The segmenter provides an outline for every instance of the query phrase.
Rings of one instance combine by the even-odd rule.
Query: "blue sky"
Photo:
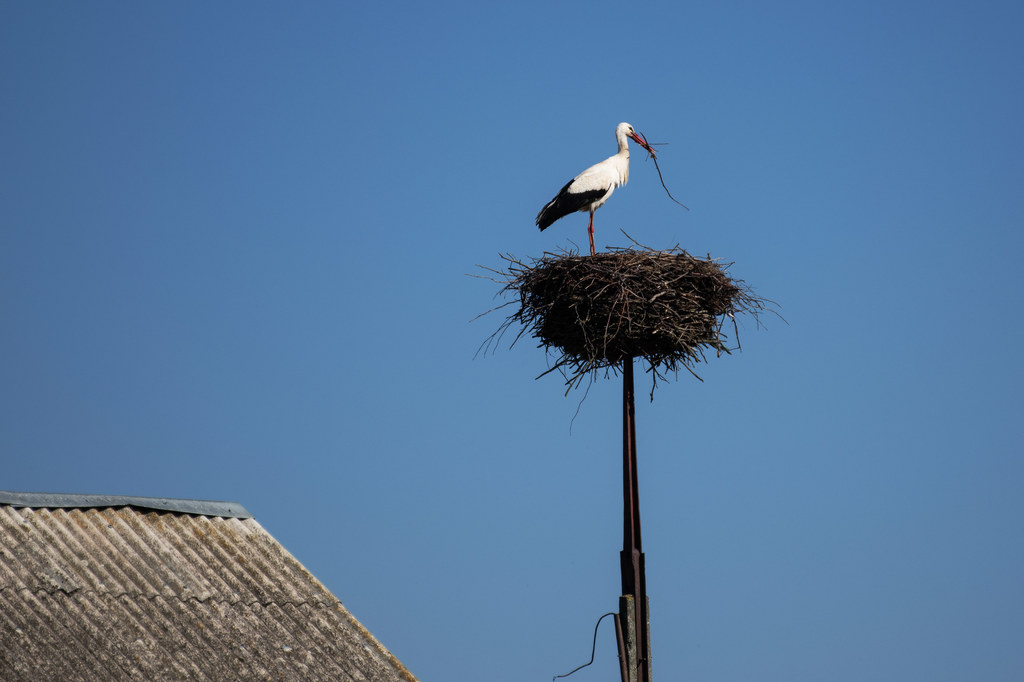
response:
[[[586,242],[586,215],[569,216],[541,234],[532,223],[538,210],[573,174],[615,152],[614,126],[624,119],[658,143],[665,180],[690,213],[667,200],[653,166],[634,153],[631,179],[595,217],[598,248],[626,245],[621,229],[652,248],[682,247],[723,260],[787,319],[741,327],[742,350],[664,386],[637,407],[641,499],[655,674],[664,680],[1019,680],[1024,672],[1024,505],[1021,236],[1024,213],[1024,7],[1013,2],[896,2],[881,3],[361,3],[5,3],[0,9],[0,447],[4,489],[238,500],[423,680],[547,680],[586,661],[596,618],[616,607],[621,526],[619,382],[597,381],[574,419],[582,393],[568,395],[531,340],[473,357],[502,316],[472,319],[500,302],[478,268]],[[597,661],[574,680],[618,679],[609,621],[599,633]]]

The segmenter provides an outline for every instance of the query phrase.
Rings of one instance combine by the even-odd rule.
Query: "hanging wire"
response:
[[[601,616],[598,620],[595,626],[593,639],[592,652],[590,660],[569,672],[564,674],[556,675],[552,678],[553,682],[557,679],[567,677],[571,675],[579,670],[592,664],[594,660],[596,651],[596,642],[598,629],[602,620],[608,616],[613,616],[617,614],[614,612],[610,612]]]

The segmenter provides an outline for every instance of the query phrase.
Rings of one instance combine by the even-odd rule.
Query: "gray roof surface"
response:
[[[131,504],[58,507],[25,506],[19,501],[4,497],[0,504],[0,680],[214,680],[303,680],[416,681],[410,672],[312,575],[252,518],[157,511]]]
[[[59,508],[96,508],[129,506],[137,509],[150,510],[159,510],[213,516],[241,518],[252,518],[251,514],[240,504],[236,502],[130,496],[97,495],[0,491],[0,505],[9,505],[17,507],[30,507],[54,509]]]

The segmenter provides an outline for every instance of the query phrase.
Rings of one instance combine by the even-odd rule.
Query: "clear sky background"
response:
[[[1020,259],[1024,246],[1024,5],[1018,2],[554,3],[4,2],[0,8],[0,489],[239,500],[422,680],[543,682],[588,660],[594,621],[617,606],[621,536],[621,385],[615,378],[568,396],[532,340],[473,357],[504,316],[473,318],[502,301],[478,268],[586,243],[586,215],[569,216],[541,234],[532,223],[538,210],[573,174],[615,152],[614,127],[624,119],[658,143],[665,180],[688,214],[666,198],[652,164],[634,149],[631,179],[596,215],[598,248],[627,245],[622,229],[646,245],[718,257],[786,317],[741,327],[742,350],[659,387],[651,404],[648,375],[637,376],[641,500],[656,678],[705,681],[1020,680],[1024,674],[1024,325]],[[612,627],[604,621],[595,662],[571,680],[617,680]]]

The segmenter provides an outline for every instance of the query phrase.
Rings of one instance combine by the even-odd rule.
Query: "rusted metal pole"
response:
[[[630,682],[629,669],[629,658],[624,637],[621,614],[617,613],[614,617],[615,632],[619,657],[620,673],[621,682]]]
[[[632,600],[619,600],[621,605],[631,602],[632,618],[623,621],[632,621],[633,631],[626,636],[635,643],[635,660],[630,662],[635,671],[635,677],[629,677],[637,682],[651,682],[648,604],[646,589],[644,558],[642,550],[637,467],[633,359],[628,357],[623,364],[623,477],[624,533],[623,549],[620,556],[622,595]]]

